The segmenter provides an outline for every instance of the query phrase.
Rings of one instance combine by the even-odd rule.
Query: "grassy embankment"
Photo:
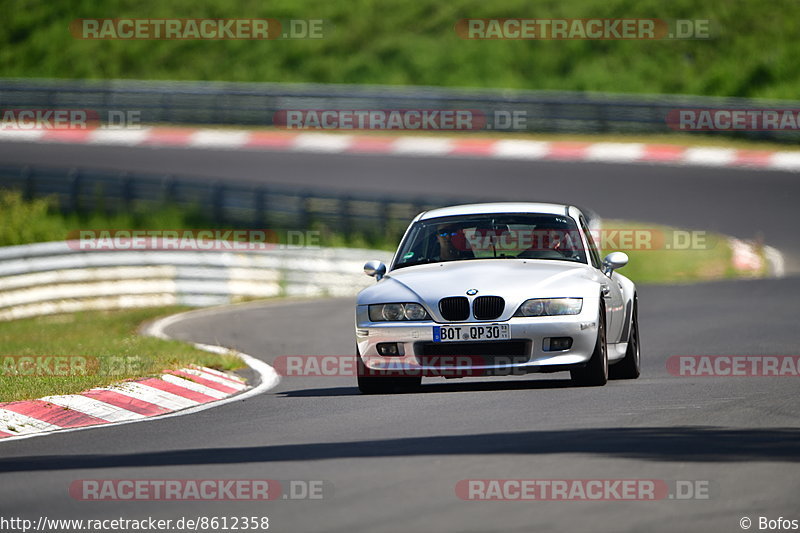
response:
[[[800,62],[796,61],[797,21],[800,17],[800,3],[789,0],[770,2],[769,7],[747,0],[675,0],[670,2],[613,0],[598,2],[590,0],[552,1],[532,3],[521,0],[502,0],[488,3],[476,0],[438,1],[366,0],[344,3],[304,0],[255,1],[189,0],[146,4],[133,0],[109,0],[101,6],[86,0],[59,2],[34,0],[6,5],[5,22],[0,29],[0,76],[105,79],[201,80],[378,84],[680,94],[796,99],[800,76]],[[324,19],[328,25],[322,39],[250,41],[246,40],[195,41],[191,40],[78,40],[69,33],[69,25],[74,19],[98,17],[137,18],[241,18]],[[459,18],[519,18],[643,18],[711,20],[712,40],[462,40],[453,29]]]

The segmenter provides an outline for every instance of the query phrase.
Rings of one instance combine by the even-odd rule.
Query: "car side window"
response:
[[[582,216],[579,221],[582,230],[585,235],[589,246],[589,254],[591,261],[592,265],[596,268],[601,269],[602,265],[597,248],[594,242],[592,235],[587,226]]]

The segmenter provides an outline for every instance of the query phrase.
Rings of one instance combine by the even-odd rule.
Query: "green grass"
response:
[[[668,249],[659,245],[660,239],[658,235],[664,235],[664,242],[674,244],[673,236],[678,229],[668,226],[640,223],[628,221],[604,220],[603,227],[608,229],[629,230],[649,230],[656,235],[652,240],[654,244],[653,249],[622,249],[630,258],[629,264],[618,271],[637,283],[685,283],[737,278],[746,276],[734,269],[731,262],[732,252],[726,238],[721,235],[707,232],[699,246],[688,249]],[[621,249],[608,247],[601,252],[605,254]]]
[[[98,230],[121,229],[133,230],[186,229],[232,229],[231,225],[222,226],[209,218],[202,207],[184,207],[168,204],[142,203],[134,210],[124,212],[108,213],[101,209],[83,212],[63,213],[57,209],[55,199],[48,197],[26,200],[19,191],[0,189],[0,247],[38,242],[57,241],[75,237],[70,232],[93,229]],[[387,235],[376,232],[355,232],[344,234],[332,230],[323,224],[313,223],[309,229],[319,231],[319,246],[392,249],[404,228],[398,228],[397,235]],[[275,226],[270,228],[273,232],[274,238],[281,243],[287,243],[287,230],[302,230],[306,228],[284,228]]]
[[[355,0],[347,3],[318,0],[281,0],[271,1],[181,0],[144,3],[134,0],[109,0],[101,4],[88,0],[3,2],[4,23],[0,28],[0,77],[112,78],[380,84],[420,85],[648,93],[674,93],[795,99],[800,81],[800,64],[797,60],[797,22],[800,18],[800,2],[779,0],[765,4],[748,0],[671,1],[587,0],[500,1],[461,0],[446,2],[434,0]],[[71,20],[91,17],[192,18],[210,17],[326,19],[332,27],[324,39],[261,41],[95,41],[74,39],[67,29]],[[709,40],[663,41],[587,41],[461,40],[453,30],[458,18],[613,18],[711,19],[717,36]]]
[[[41,397],[46,395],[78,393],[87,389],[127,379],[160,374],[162,370],[179,368],[194,364],[224,370],[230,370],[243,367],[242,360],[232,355],[219,355],[198,350],[184,342],[163,340],[139,335],[136,330],[142,322],[180,311],[185,308],[172,307],[116,311],[96,311],[38,317],[4,322],[0,322],[0,403]],[[17,356],[76,356],[54,375],[22,375],[32,367],[20,361]]]
[[[27,201],[18,190],[0,190],[0,246],[6,246],[66,239],[71,231],[83,229],[107,229],[116,228],[137,229],[190,228],[213,228],[202,214],[202,210],[193,208],[180,208],[168,205],[155,205],[131,212],[107,213],[101,210],[79,213],[62,213],[55,208],[56,204],[54,198],[35,198]]]

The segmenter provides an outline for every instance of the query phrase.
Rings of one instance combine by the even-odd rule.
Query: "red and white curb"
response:
[[[758,276],[766,271],[766,275],[773,277],[783,277],[785,274],[785,268],[783,256],[777,249],[769,246],[763,246],[761,254],[756,244],[738,239],[734,238],[728,238],[728,242],[732,252],[732,266],[737,272],[747,274],[753,276]]]
[[[800,172],[800,151],[750,150],[714,147],[693,147],[665,144],[547,141],[504,139],[406,136],[351,135],[340,133],[329,133],[282,131],[144,127],[135,129],[51,130],[0,130],[0,140],[114,146],[179,147],[201,149],[259,150],[328,153],[488,158],[514,160],[540,160],[654,164],[759,169]]]
[[[0,403],[0,442],[99,427],[104,427],[191,414],[262,393],[277,385],[279,378],[273,367],[251,356],[215,345],[194,344],[197,348],[207,351],[239,356],[259,377],[259,383],[254,387],[249,386],[244,380],[233,374],[196,366],[164,372],[161,376],[117,383],[71,395],[48,396],[34,400]],[[171,316],[155,322],[144,331],[147,335],[168,339],[162,328],[178,321],[189,312]]]

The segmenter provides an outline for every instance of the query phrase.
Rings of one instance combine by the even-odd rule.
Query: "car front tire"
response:
[[[627,350],[624,358],[620,361],[610,367],[609,371],[611,379],[637,379],[640,375],[640,344],[638,320],[638,297],[634,295],[632,314],[632,320]]]
[[[598,331],[596,343],[591,357],[589,361],[584,367],[574,369],[570,371],[571,377],[574,384],[580,386],[602,386],[607,383],[609,372],[607,352],[606,333],[606,323],[605,304],[601,302],[598,318]]]

